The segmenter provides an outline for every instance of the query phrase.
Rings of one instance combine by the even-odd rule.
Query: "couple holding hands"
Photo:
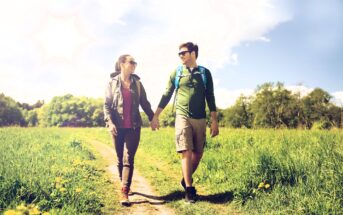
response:
[[[139,110],[139,105],[148,116],[152,130],[157,130],[159,127],[159,116],[170,100],[175,90],[176,106],[175,133],[176,151],[181,154],[181,163],[183,176],[180,182],[185,191],[185,201],[189,203],[195,203],[196,199],[196,189],[194,188],[192,176],[196,169],[203,155],[204,148],[206,141],[206,110],[205,112],[206,101],[210,111],[211,117],[210,133],[212,138],[219,133],[212,77],[210,72],[207,68],[197,65],[196,61],[198,56],[198,46],[191,42],[180,44],[178,54],[182,62],[182,64],[172,72],[168,81],[165,93],[163,94],[155,114],[152,110],[145,91],[139,77],[134,72],[137,64],[133,57],[129,55],[121,55],[115,65],[115,72],[111,74],[111,79],[106,89],[104,108],[104,117],[114,143],[117,157],[117,165],[120,178],[122,184],[120,202],[123,206],[129,206],[130,202],[128,197],[132,180],[134,165],[134,157],[139,144],[142,121]]]

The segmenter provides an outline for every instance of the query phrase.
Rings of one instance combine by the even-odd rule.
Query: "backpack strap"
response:
[[[174,81],[175,91],[174,99],[173,104],[171,112],[172,110],[172,114],[173,113],[176,101],[177,93],[179,86],[180,79],[183,77],[182,73],[183,69],[183,65],[179,65],[176,70],[176,73]]]
[[[185,76],[182,75],[183,67],[182,65],[181,65],[177,67],[176,71],[176,75],[174,81],[175,90],[177,91],[179,87],[179,83],[181,78]],[[202,66],[198,66],[198,72],[193,73],[196,74],[200,74],[203,81],[203,83],[206,91],[207,82],[206,71],[205,67]]]
[[[141,85],[139,80],[137,80],[135,81],[138,93],[139,100],[140,100],[141,90]]]
[[[206,91],[207,82],[206,73],[205,71],[206,71],[204,67],[200,66],[198,66],[198,69],[203,81],[204,87]]]
[[[182,65],[179,65],[176,70],[176,75],[174,81],[175,90],[177,91],[179,87],[179,83],[182,76],[183,77],[182,75],[183,67]]]
[[[179,65],[176,70],[176,75],[174,81],[175,91],[174,100],[173,104],[172,111],[173,112],[176,101],[177,92],[179,87],[179,83],[181,78],[185,76],[182,75],[183,67],[183,65]],[[206,71],[205,67],[201,66],[198,66],[198,72],[193,73],[196,74],[200,74],[204,85],[205,91],[206,91],[207,82]]]

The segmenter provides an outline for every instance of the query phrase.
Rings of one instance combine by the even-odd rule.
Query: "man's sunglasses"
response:
[[[190,51],[182,51],[177,54],[180,56],[180,57],[185,55],[187,52],[190,53]]]
[[[135,65],[136,67],[137,64],[138,63],[132,60],[129,60],[131,61],[127,61],[132,65]]]

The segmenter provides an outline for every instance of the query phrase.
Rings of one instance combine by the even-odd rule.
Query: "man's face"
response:
[[[190,64],[192,62],[192,58],[191,54],[188,50],[187,47],[182,47],[179,51],[179,56],[181,60],[184,65]]]

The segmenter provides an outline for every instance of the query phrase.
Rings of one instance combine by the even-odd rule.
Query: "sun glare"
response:
[[[47,20],[44,23],[37,33],[35,33],[33,37],[38,43],[42,50],[42,55],[45,60],[60,59],[72,61],[75,56],[81,47],[85,45],[91,41],[90,37],[83,33],[80,28],[77,24],[75,16],[62,17],[48,16]]]

